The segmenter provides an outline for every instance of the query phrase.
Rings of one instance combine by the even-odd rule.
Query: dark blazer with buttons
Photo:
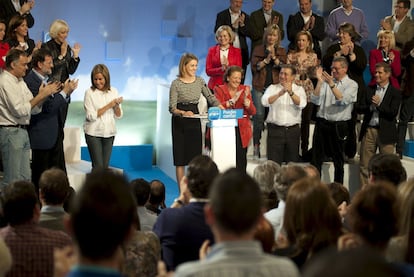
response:
[[[0,18],[4,20],[8,23],[13,16],[16,15],[20,14],[15,8],[11,1],[12,0],[0,0]],[[31,13],[29,13],[24,15],[24,18],[25,16],[27,22],[28,28],[31,28],[34,24],[34,19]],[[20,4],[23,5],[28,0],[20,0]]]
[[[313,28],[309,32],[311,33],[313,41],[313,48],[319,59],[321,59],[322,55],[321,50],[319,43],[321,41],[326,37],[324,19],[320,16],[314,13],[311,14],[315,17],[315,23]],[[290,15],[288,19],[286,29],[287,27],[287,35],[290,42],[289,49],[295,49],[295,42],[296,34],[303,29],[305,24],[302,16],[300,12],[296,12],[298,13]]]
[[[251,52],[253,53],[254,48],[258,45],[263,45],[263,39],[264,31],[267,26],[262,7],[261,9],[255,11],[251,13],[249,21],[250,34],[251,42]],[[277,11],[272,10],[271,15],[271,22],[275,17],[279,17],[278,25],[281,35],[280,41],[282,41],[284,37],[283,15]]]
[[[31,116],[30,124],[28,130],[31,147],[32,149],[45,150],[51,149],[55,145],[58,135],[58,131],[62,123],[60,118],[60,107],[66,105],[66,100],[60,93],[56,93],[45,100],[42,106],[42,112]],[[36,74],[32,69],[24,79],[28,87],[31,91],[34,97],[38,94],[39,88],[42,83],[41,79]]]
[[[381,103],[377,108],[379,115],[379,124],[378,137],[381,144],[393,144],[397,142],[397,134],[396,119],[401,100],[401,92],[390,84],[389,84]],[[373,111],[370,110],[371,103],[371,99],[375,94],[376,86],[369,86],[366,91],[364,104],[363,109],[365,110],[363,122],[361,126],[361,130],[359,139],[362,140],[366,132],[373,114]]]
[[[219,27],[223,25],[227,25],[231,27],[233,31],[234,32],[238,34],[240,42],[240,47],[242,54],[242,64],[243,69],[247,69],[246,68],[249,63],[249,53],[247,41],[247,37],[250,37],[249,30],[249,15],[242,11],[241,12],[245,17],[244,26],[237,29],[238,30],[234,29],[231,23],[231,17],[230,13],[229,8],[227,8],[217,14],[214,32],[216,32]]]

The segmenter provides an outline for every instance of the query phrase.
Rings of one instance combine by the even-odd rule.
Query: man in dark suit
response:
[[[372,87],[368,87],[363,107],[364,112],[364,120],[361,127],[360,138],[361,142],[360,159],[360,173],[361,185],[366,185],[368,180],[368,165],[369,161],[379,148],[380,153],[386,153],[393,154],[395,150],[395,144],[397,140],[396,118],[401,100],[401,93],[391,85],[389,79],[391,75],[391,67],[385,62],[376,63],[375,80],[376,78],[376,86]]]
[[[217,14],[214,32],[215,33],[219,27],[223,25],[227,25],[231,27],[235,35],[235,39],[232,45],[241,49],[242,55],[242,66],[245,73],[247,66],[249,63],[249,53],[247,41],[247,37],[250,37],[249,30],[249,16],[245,12],[241,10],[242,6],[242,0],[230,0],[230,5],[229,9],[225,9]],[[244,76],[243,79],[244,82]]]
[[[274,24],[279,26],[281,36],[280,41],[284,38],[283,15],[279,12],[273,9],[275,1],[273,0],[262,0],[262,8],[259,9],[251,13],[249,21],[249,30],[251,41],[251,53],[257,45],[263,45],[263,39],[264,31],[266,27]]]
[[[411,41],[407,42],[401,54],[402,60],[402,64],[405,68],[406,71],[403,79],[402,90],[402,99],[399,119],[398,128],[398,140],[396,150],[401,159],[404,151],[404,147],[407,129],[408,122],[414,114],[414,54],[414,37]]]
[[[209,189],[214,179],[218,174],[218,169],[215,163],[207,156],[197,156],[189,163],[186,176],[182,179],[187,185],[188,191],[191,197],[188,204],[186,204],[184,198],[175,200],[182,207],[174,208],[167,208],[162,210],[155,223],[153,230],[160,240],[162,251],[162,258],[166,265],[168,270],[174,270],[181,263],[199,259],[199,250],[202,244],[206,240],[214,241],[213,235],[205,220],[204,212],[204,208],[207,202]]]
[[[28,129],[31,148],[32,148],[32,180],[38,190],[38,183],[40,176],[44,170],[53,167],[58,167],[66,172],[63,150],[63,130],[62,121],[60,118],[60,108],[66,104],[70,95],[77,87],[78,81],[68,80],[61,86],[62,90],[58,93],[53,94],[44,101],[42,108],[42,112],[31,117],[30,124]],[[47,83],[47,76],[52,73],[53,63],[53,59],[49,50],[42,48],[35,52],[32,58],[33,68],[24,79],[33,96],[36,96],[41,85]]]
[[[34,24],[34,19],[31,13],[31,10],[34,6],[35,2],[30,0],[0,0],[0,19],[2,19],[6,21],[7,25],[11,18],[15,15],[21,15],[25,17],[27,22],[28,28],[31,28]]]
[[[299,6],[300,10],[295,14],[290,15],[287,24],[287,31],[288,39],[290,42],[289,49],[295,49],[295,39],[298,32],[303,30],[311,33],[313,41],[313,49],[317,55],[320,60],[322,56],[320,45],[320,42],[324,39],[326,35],[324,30],[325,28],[324,19],[312,11],[312,0],[299,0]]]

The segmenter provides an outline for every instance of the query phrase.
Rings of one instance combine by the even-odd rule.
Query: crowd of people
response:
[[[325,26],[324,19],[312,11],[312,0],[299,0],[299,11],[288,19],[285,32],[282,13],[273,10],[275,0],[262,0],[262,7],[249,15],[242,11],[242,0],[230,0],[230,7],[218,13],[214,30],[218,44],[207,49],[206,73],[211,79],[207,82],[197,75],[198,57],[190,53],[182,54],[177,78],[171,83],[169,109],[171,116],[173,151],[179,195],[168,208],[165,204],[165,186],[158,180],[137,179],[130,181],[123,175],[108,168],[115,132],[115,119],[122,117],[122,98],[111,84],[109,69],[103,64],[96,64],[91,71],[91,87],[85,93],[85,135],[94,170],[88,174],[80,190],[74,193],[67,178],[63,150],[63,130],[71,95],[77,88],[78,80],[70,79],[78,67],[81,45],[67,43],[69,25],[59,18],[50,25],[50,41],[36,44],[28,35],[28,30],[35,22],[30,12],[34,5],[33,1],[0,0],[0,145],[5,175],[0,190],[0,276],[261,276],[319,276],[339,272],[352,276],[364,270],[379,276],[412,276],[414,272],[414,182],[407,175],[399,156],[404,152],[401,137],[413,112],[413,100],[414,23],[407,17],[410,1],[396,0],[395,15],[381,19],[377,48],[370,51],[368,59],[360,45],[361,39],[367,38],[368,30],[363,11],[353,6],[351,0],[342,0],[340,6],[330,12]],[[201,95],[205,97],[209,105],[225,109],[243,109],[243,115],[235,128],[236,166],[221,173],[211,157],[202,155],[202,134],[198,106]],[[352,196],[343,184],[345,159],[354,157],[357,151],[356,123],[362,116],[363,120],[359,137],[361,141],[360,166],[361,189]],[[257,166],[252,177],[246,173],[248,145],[253,137],[254,156],[261,157],[260,140],[267,139],[267,159]],[[332,159],[335,168],[334,183],[326,184],[321,181],[321,164],[328,158]],[[309,124],[314,112],[315,130],[309,164],[300,164],[309,147]],[[367,87],[361,77],[369,61],[372,77]],[[248,63],[254,76],[252,86],[243,83]],[[286,34],[290,42],[288,49],[283,48],[280,42]],[[327,37],[332,42],[323,52],[320,43]],[[32,150],[32,167],[28,156]],[[267,127],[267,138],[261,137]]]

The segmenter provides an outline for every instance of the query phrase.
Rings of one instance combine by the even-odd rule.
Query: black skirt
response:
[[[195,157],[202,154],[202,133],[201,128],[200,119],[196,118],[189,118],[177,116],[172,116],[172,138],[173,154],[174,166],[185,166]],[[185,111],[191,111],[195,114],[199,114],[197,104],[186,104],[178,103],[176,108]]]

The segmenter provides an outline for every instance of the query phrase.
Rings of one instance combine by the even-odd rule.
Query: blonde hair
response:
[[[233,43],[235,38],[234,32],[232,30],[230,26],[226,25],[222,25],[216,30],[215,35],[216,42],[218,42],[218,38],[220,34],[224,31],[225,31],[229,34],[230,38],[230,42]]]
[[[56,19],[58,20],[53,21],[51,25],[50,24],[49,33],[50,37],[54,39],[57,37],[58,33],[64,31],[69,32],[69,26],[66,21],[65,21],[61,19]]]
[[[278,47],[280,44],[281,38],[281,34],[279,26],[275,24],[274,24],[267,27],[264,32],[263,39],[263,44],[267,45],[267,36],[271,34],[277,34],[278,38],[278,39],[275,45]]]
[[[378,38],[377,45],[377,49],[381,48],[380,47],[380,45],[379,41],[380,37],[388,37],[389,39],[389,49],[395,49],[396,44],[395,39],[394,33],[392,31],[386,30],[380,30],[377,34],[377,40]]]

